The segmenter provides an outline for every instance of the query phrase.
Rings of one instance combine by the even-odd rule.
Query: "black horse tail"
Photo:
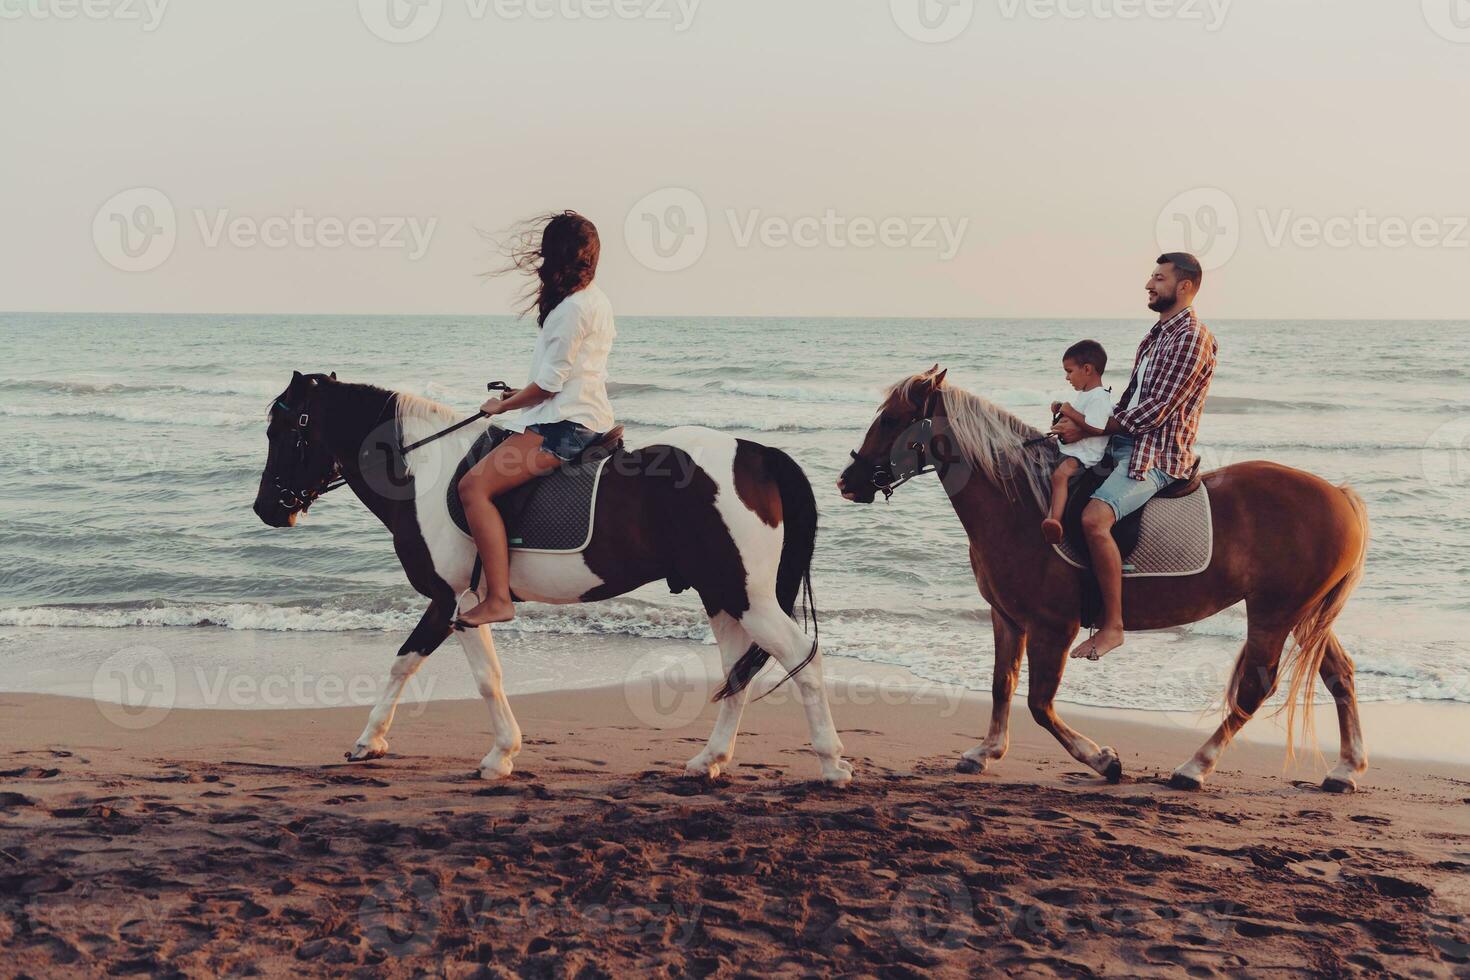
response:
[[[775,592],[781,610],[793,616],[798,598],[802,600],[802,627],[810,620],[813,639],[806,658],[785,676],[772,690],[784,683],[808,665],[817,653],[819,633],[810,577],[818,523],[816,499],[811,485],[800,466],[787,453],[772,447],[763,447],[766,471],[777,485],[781,501],[784,536],[778,567]],[[715,695],[713,700],[723,700],[743,691],[769,658],[770,653],[753,643],[736,663]]]

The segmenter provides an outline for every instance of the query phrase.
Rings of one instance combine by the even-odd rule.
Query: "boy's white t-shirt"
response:
[[[1074,393],[1073,397],[1067,400],[1085,419],[1088,425],[1102,429],[1112,413],[1111,391],[1100,385],[1088,391]],[[1106,453],[1110,438],[1104,435],[1084,438],[1071,444],[1060,444],[1061,455],[1075,457],[1083,466],[1090,467],[1100,462]]]

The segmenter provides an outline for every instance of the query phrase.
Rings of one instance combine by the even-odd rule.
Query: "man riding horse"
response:
[[[1216,365],[1218,345],[1213,335],[1196,316],[1192,305],[1202,283],[1202,267],[1192,254],[1177,252],[1161,255],[1146,285],[1149,307],[1161,317],[1138,347],[1130,382],[1111,416],[1101,428],[1070,418],[1060,419],[1051,430],[1066,444],[1091,436],[1112,436],[1108,452],[1116,466],[1082,511],[1082,525],[1102,598],[1102,614],[1097,631],[1071,651],[1071,657],[1095,660],[1124,644],[1122,558],[1111,528],[1176,481],[1189,478],[1199,461],[1193,449],[1206,397]]]

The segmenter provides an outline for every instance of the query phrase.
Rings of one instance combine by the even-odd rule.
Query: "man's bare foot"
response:
[[[1124,631],[1121,627],[1107,626],[1100,629],[1091,637],[1085,640],[1072,650],[1070,657],[1074,659],[1084,658],[1094,661],[1123,645],[1125,636]]]
[[[458,622],[475,627],[490,624],[508,622],[514,619],[515,615],[514,603],[508,598],[490,597],[458,617]]]
[[[1041,528],[1043,536],[1047,543],[1054,545],[1061,543],[1064,535],[1063,526],[1059,520],[1049,517],[1042,522]]]

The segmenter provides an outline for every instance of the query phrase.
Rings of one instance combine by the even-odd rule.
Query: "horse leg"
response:
[[[1010,705],[1017,684],[1022,657],[1025,649],[1026,637],[1017,625],[1009,622],[996,610],[992,609],[995,653],[992,695],[993,699],[990,726],[986,738],[980,743],[964,753],[956,767],[961,773],[984,773],[991,763],[1000,761],[1008,750]]]
[[[512,771],[514,758],[522,748],[521,732],[504,692],[502,670],[495,648],[492,634],[488,625],[474,628],[458,630],[457,634],[478,688],[489,709],[494,740],[493,746],[479,764],[479,774],[482,779],[497,780],[509,777]]]
[[[852,765],[842,758],[843,746],[833,723],[823,677],[820,650],[815,650],[810,662],[790,680],[796,687],[811,729],[812,747],[822,764],[822,781],[839,786],[848,784],[852,778]],[[753,641],[774,656],[780,666],[788,673],[795,671],[812,649],[812,642],[796,622],[771,599],[756,604],[742,616],[740,622]]]
[[[691,776],[714,778],[720,775],[721,769],[731,763],[740,722],[748,691],[741,691],[719,702],[718,717],[704,749],[686,763],[685,772]],[[750,645],[751,641],[745,629],[731,616],[723,612],[711,617],[710,622],[720,649],[723,668],[726,676]]]
[[[1059,687],[1066,661],[1068,647],[1076,631],[1075,624],[1070,631],[1039,637],[1032,637],[1029,646],[1029,680],[1028,705],[1035,720],[1055,737],[1074,758],[1093,769],[1112,783],[1120,782],[1122,769],[1119,755],[1112,747],[1101,747],[1062,722],[1054,708],[1054,697]]]
[[[1248,619],[1247,637],[1236,665],[1232,682],[1235,686],[1238,711],[1229,713],[1219,727],[1189,761],[1178,767],[1172,775],[1169,785],[1176,789],[1199,790],[1208,776],[1214,769],[1223,750],[1275,689],[1281,660],[1290,626],[1266,625]]]
[[[1356,777],[1367,769],[1367,756],[1363,741],[1356,697],[1354,665],[1334,633],[1328,640],[1325,655],[1319,670],[1322,680],[1334,698],[1338,714],[1340,741],[1340,760],[1338,766],[1323,780],[1322,789],[1335,793],[1355,792],[1357,788]]]
[[[449,607],[440,601],[433,601],[397,654],[384,691],[371,713],[367,725],[352,749],[345,754],[348,761],[361,761],[384,757],[388,748],[386,737],[404,688],[429,656],[447,637],[450,622]]]

